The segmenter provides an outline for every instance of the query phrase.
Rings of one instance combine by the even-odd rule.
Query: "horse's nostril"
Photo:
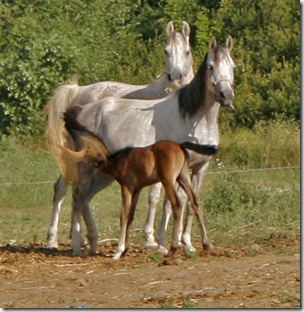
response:
[[[222,99],[225,99],[225,94],[221,91],[219,94]]]
[[[168,79],[171,83],[172,79],[171,74],[169,72],[168,77]]]

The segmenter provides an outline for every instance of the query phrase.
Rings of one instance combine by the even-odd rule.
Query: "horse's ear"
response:
[[[210,42],[209,45],[209,50],[212,51],[216,48],[217,44],[217,42],[215,38],[213,37]]]
[[[184,21],[183,20],[183,25],[182,32],[186,38],[187,40],[188,41],[189,41],[190,29],[190,27],[188,23]]]
[[[226,48],[230,51],[232,50],[233,46],[233,40],[231,36],[229,34],[226,40]]]
[[[167,36],[170,36],[174,31],[174,26],[172,21],[168,22],[166,29]]]

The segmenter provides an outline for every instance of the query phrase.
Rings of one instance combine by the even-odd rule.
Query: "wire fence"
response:
[[[283,167],[263,168],[247,169],[231,170],[211,171],[207,172],[207,174],[229,174],[255,172],[269,171],[282,170],[291,170],[300,169],[300,166],[285,166],[287,167]],[[38,185],[53,184],[57,181],[34,181],[32,182],[0,182],[0,187],[3,186],[9,186],[28,185]]]

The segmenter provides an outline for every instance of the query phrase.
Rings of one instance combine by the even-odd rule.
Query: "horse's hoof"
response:
[[[117,254],[115,254],[112,259],[115,260],[119,260],[121,256],[121,254],[119,253]]]
[[[46,247],[48,249],[54,250],[58,250],[58,244],[56,243],[51,243],[49,242]]]
[[[209,251],[209,250],[213,249],[213,245],[209,242],[207,243],[203,243],[203,248],[205,251]]]
[[[185,248],[187,251],[195,253],[196,252],[196,248],[191,245],[186,245]]]
[[[80,251],[72,251],[72,256],[79,256],[80,255]]]
[[[91,248],[88,252],[89,257],[90,256],[94,256],[97,255],[97,254],[95,250],[91,250]]]
[[[160,245],[158,247],[158,252],[162,254],[163,255],[167,255],[168,253],[167,247],[166,249],[164,246]]]
[[[174,257],[175,254],[178,248],[179,247],[175,247],[171,246],[169,253],[167,255],[168,258],[170,258]]]
[[[149,241],[151,242],[146,242],[144,246],[146,249],[157,249],[158,247],[158,243],[154,241]]]

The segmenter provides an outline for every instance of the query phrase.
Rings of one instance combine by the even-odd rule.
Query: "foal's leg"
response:
[[[53,208],[52,215],[52,219],[50,227],[48,231],[47,240],[47,248],[53,249],[54,248],[58,249],[58,243],[57,239],[58,227],[59,216],[62,204],[64,200],[67,190],[67,185],[64,180],[62,176],[60,175],[56,182],[54,186]]]
[[[124,256],[128,249],[129,249],[130,241],[130,230],[132,223],[134,219],[135,211],[139,197],[141,190],[142,189],[138,189],[133,192],[132,199],[131,207],[129,213],[128,221],[127,226],[126,233],[125,250],[122,255]]]
[[[169,221],[170,217],[172,213],[172,210],[170,202],[166,196],[165,197],[163,205],[163,211],[161,223],[158,232],[158,239],[159,247],[158,251],[163,254],[167,254],[169,252],[168,251],[165,246],[166,244],[166,234]],[[183,219],[183,217],[184,207],[186,203],[187,197],[184,192],[181,188],[178,188],[177,193],[178,191],[178,196],[182,206],[182,214],[181,218]],[[178,236],[179,238],[179,243],[180,245],[183,228],[181,223]]]
[[[149,192],[149,206],[148,213],[144,229],[144,235],[146,240],[145,247],[148,248],[157,248],[158,244],[155,239],[154,234],[154,227],[155,215],[157,207],[158,201],[159,203],[161,188],[161,183],[158,183],[151,186]]]
[[[199,199],[191,187],[191,185],[187,185],[189,186],[186,186],[187,191],[186,191],[190,200],[191,204],[189,207],[188,214],[189,212],[192,216],[195,213],[199,223],[200,227],[203,245],[203,249],[208,250],[211,246],[211,244],[207,236],[207,232],[204,224],[203,211],[200,205],[199,204]]]
[[[192,244],[191,241],[191,231],[194,214],[193,213],[192,207],[188,204],[187,216],[183,234],[182,236],[182,240],[186,246],[190,251],[195,251],[195,249]],[[203,182],[203,179],[206,173],[209,166],[209,162],[197,171],[192,173],[192,189],[198,201],[198,194]],[[204,245],[204,249],[207,249],[212,248],[212,244],[208,241],[207,234],[203,220],[203,216],[201,219],[202,224],[204,231],[203,237]]]
[[[130,216],[130,212],[132,203],[132,194],[128,188],[123,186],[121,187],[122,197],[122,203],[120,219],[120,237],[116,253],[112,258],[116,260],[120,258],[122,254],[126,252],[126,244],[127,230]]]
[[[171,204],[173,214],[174,218],[173,232],[171,248],[171,254],[174,254],[178,247],[179,243],[179,233],[181,225],[182,217],[182,206],[179,198],[175,189],[175,185],[169,181],[165,182],[163,180],[163,185],[165,189],[166,193],[166,195]]]

